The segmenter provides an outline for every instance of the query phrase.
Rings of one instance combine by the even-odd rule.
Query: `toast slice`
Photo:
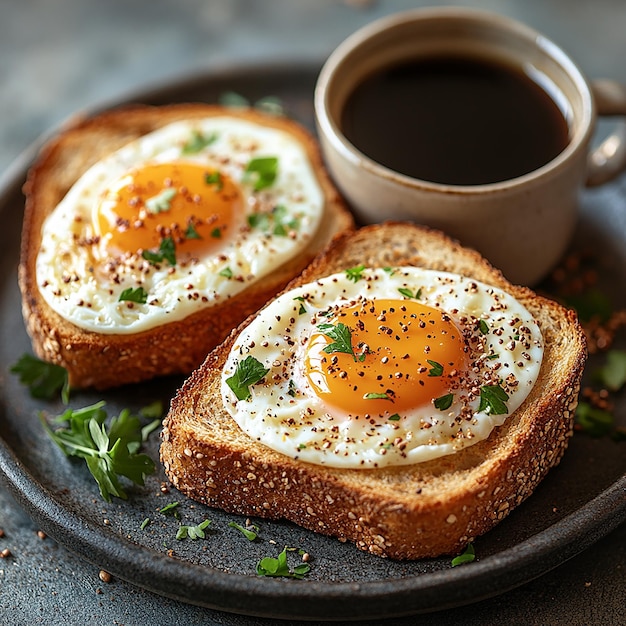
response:
[[[225,338],[235,325],[261,306],[307,266],[337,233],[353,229],[353,219],[325,171],[316,142],[309,132],[295,122],[284,117],[267,115],[252,109],[241,110],[202,104],[185,104],[160,107],[138,105],[115,109],[87,119],[77,119],[46,144],[29,172],[24,189],[26,197],[19,274],[23,313],[34,351],[42,359],[67,368],[71,387],[94,387],[100,389],[141,381],[157,376],[190,372],[201,363],[212,348]],[[297,255],[236,295],[192,314],[183,319],[131,334],[106,334],[83,329],[56,313],[43,298],[36,278],[36,258],[42,242],[42,226],[44,221],[78,178],[94,163],[135,139],[172,122],[224,115],[240,118],[287,132],[304,146],[325,199],[324,211],[319,228]]]
[[[232,333],[186,381],[173,400],[162,431],[161,460],[173,485],[192,499],[242,515],[286,519],[311,530],[354,542],[358,548],[383,557],[414,559],[457,553],[476,537],[489,530],[529,496],[551,467],[559,463],[572,433],[573,417],[586,355],[585,337],[574,313],[524,287],[512,285],[478,253],[462,247],[440,232],[409,224],[390,223],[365,227],[350,235],[341,236],[288,287],[292,287],[362,264],[371,267],[409,265],[458,273],[501,288],[523,303],[538,322],[546,345],[538,380],[523,404],[484,440],[453,454],[417,464],[373,469],[341,469],[300,462],[274,451],[246,435],[223,408],[220,393],[220,373],[233,343],[244,324]]]

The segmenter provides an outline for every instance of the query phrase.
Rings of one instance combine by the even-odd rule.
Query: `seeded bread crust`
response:
[[[546,346],[538,381],[524,404],[485,440],[455,454],[411,466],[352,470],[331,468],[295,461],[248,437],[222,407],[220,391],[220,373],[235,338],[247,322],[233,332],[186,381],[173,400],[162,431],[161,460],[173,485],[192,499],[242,515],[286,519],[311,530],[354,542],[358,548],[380,556],[401,559],[416,559],[457,553],[476,537],[489,530],[529,496],[551,467],[559,463],[569,440],[586,353],[585,336],[573,312],[522,287],[511,285],[477,253],[461,247],[439,232],[408,224],[386,224],[365,227],[351,235],[337,237],[329,249],[290,284],[289,288],[359,264],[374,267],[410,265],[455,272],[500,287],[520,300],[533,314],[542,331]]]
[[[326,246],[335,234],[353,229],[353,219],[325,171],[316,141],[303,127],[288,118],[266,115],[251,109],[242,110],[195,103],[161,107],[133,106],[112,110],[90,118],[75,120],[46,144],[29,172],[24,188],[26,199],[19,272],[23,314],[34,352],[43,359],[68,369],[70,385],[75,388],[92,387],[103,389],[170,374],[188,374],[203,361],[209,351],[227,336],[234,326],[276,294]],[[35,274],[36,259],[41,243],[41,230],[44,221],[73,184],[92,164],[131,141],[170,122],[219,115],[237,117],[286,131],[299,140],[306,149],[326,198],[326,203],[320,228],[306,248],[294,258],[242,292],[218,304],[193,314],[182,320],[130,335],[101,334],[81,329],[54,312],[41,296]]]

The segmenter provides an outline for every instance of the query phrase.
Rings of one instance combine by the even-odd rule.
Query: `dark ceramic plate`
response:
[[[42,529],[79,556],[121,578],[159,594],[195,604],[243,614],[281,618],[342,619],[387,617],[418,613],[467,604],[503,592],[543,574],[588,547],[626,519],[626,457],[624,446],[608,438],[594,439],[577,433],[561,465],[554,469],[532,497],[492,531],[475,542],[478,561],[452,569],[449,558],[402,563],[372,557],[347,544],[300,529],[292,524],[257,520],[261,538],[251,543],[228,524],[244,520],[191,502],[173,491],[161,493],[162,471],[149,478],[144,488],[128,488],[130,499],[104,503],[84,465],[67,460],[43,432],[36,413],[43,409],[54,415],[63,411],[60,403],[35,401],[8,370],[22,353],[31,351],[22,321],[16,277],[23,199],[20,191],[33,150],[6,177],[0,193],[0,215],[2,219],[0,274],[0,471],[14,495]],[[312,94],[317,67],[252,67],[194,78],[134,97],[132,101],[158,104],[194,100],[214,102],[226,91],[234,91],[254,100],[271,94],[281,97],[289,114],[312,127]],[[603,253],[600,260],[603,286],[619,306],[625,307],[626,261],[626,212],[621,211],[626,200],[624,181],[584,196],[583,217],[576,245],[596,246]],[[256,576],[255,566],[260,557],[277,556],[284,546],[303,548],[311,555],[311,571],[305,580],[275,579]],[[127,406],[135,410],[160,397],[166,404],[182,380],[169,379],[103,394],[111,415]],[[179,521],[157,511],[177,500],[183,524],[196,524],[208,517],[212,522],[206,540],[176,541],[175,536]],[[102,394],[74,393],[70,404],[76,408],[101,399]],[[154,434],[146,449],[156,460],[159,440]],[[626,414],[623,395],[616,411],[623,426]],[[141,529],[143,519],[151,518],[151,524]]]

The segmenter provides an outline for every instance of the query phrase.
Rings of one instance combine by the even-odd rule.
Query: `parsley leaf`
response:
[[[229,279],[233,277],[234,275],[232,269],[229,267],[224,267],[219,273],[219,275]]]
[[[326,346],[323,351],[328,354],[336,352],[351,354],[357,361],[351,342],[351,331],[345,324],[339,323],[336,325],[325,323],[319,325],[318,328],[328,337],[334,340],[334,341]]]
[[[269,557],[265,557],[258,562],[256,569],[256,573],[261,576],[280,577],[288,577],[301,579],[310,571],[310,567],[307,563],[303,563],[290,570],[287,561],[287,552],[289,548],[285,547],[277,558]]]
[[[264,367],[257,359],[250,355],[243,360],[238,362],[234,375],[225,380],[227,384],[234,393],[238,400],[247,400],[251,395],[249,387],[259,382],[270,370]]]
[[[433,360],[428,359],[427,362],[432,366],[428,373],[428,377],[437,377],[443,375],[443,366],[439,363]]]
[[[204,539],[206,535],[204,532],[211,522],[212,521],[207,519],[197,525],[180,525],[176,535],[176,540],[181,540],[187,538],[194,540],[200,538]]]
[[[475,559],[475,552],[473,544],[469,543],[463,553],[455,557],[451,562],[451,566],[454,567],[466,563],[473,562]]]
[[[347,278],[355,283],[362,278],[363,271],[365,270],[365,265],[362,264],[357,266],[346,269],[345,272]]]
[[[249,541],[253,541],[257,538],[258,534],[258,527],[254,525],[247,526],[245,527],[232,521],[227,525],[240,531]]]
[[[110,503],[112,495],[126,500],[127,496],[119,480],[122,475],[140,486],[144,484],[145,476],[156,471],[155,463],[146,455],[137,452],[142,440],[142,432],[140,418],[132,415],[128,408],[121,411],[119,415],[111,420],[108,430],[105,421],[107,416],[104,410],[105,402],[101,402],[76,410],[69,409],[53,419],[53,423],[63,427],[53,430],[48,424],[43,414],[40,412],[40,420],[46,432],[66,455],[83,458],[96,481],[103,499]]]
[[[189,140],[183,145],[182,150],[183,155],[195,154],[199,152],[216,141],[218,137],[216,132],[205,135],[198,130],[194,130]]]
[[[389,421],[398,421],[401,419],[399,414],[397,413],[394,414],[388,417]]]
[[[20,383],[27,385],[32,397],[40,399],[52,399],[56,393],[60,390],[63,403],[68,405],[70,389],[68,373],[66,369],[58,365],[46,362],[38,358],[28,354],[23,354],[14,365],[10,368],[10,372],[19,376]]]
[[[118,302],[127,301],[143,304],[147,302],[148,293],[140,285],[135,289],[130,287],[122,291],[118,298]]]
[[[434,407],[441,411],[447,410],[451,406],[454,396],[450,393],[445,395],[441,396],[433,401]]]
[[[205,173],[205,183],[208,185],[215,185],[215,191],[218,192],[222,191],[223,187],[223,180],[222,176],[220,172],[216,170],[210,173]]]
[[[244,171],[244,181],[254,180],[254,190],[259,191],[268,187],[272,186],[276,178],[278,171],[278,157],[258,157],[250,160]]]
[[[160,263],[165,260],[172,266],[176,265],[175,244],[173,238],[169,236],[162,239],[160,243],[159,250],[158,252],[154,252],[147,250],[143,250],[142,257],[152,264]]]
[[[156,214],[169,211],[171,207],[171,202],[177,193],[175,188],[170,187],[165,189],[158,194],[146,200],[145,204],[148,211],[153,214]]]
[[[614,391],[618,391],[626,382],[626,350],[611,350],[606,353],[606,361],[604,365],[594,372],[594,378],[609,390]]]
[[[480,401],[478,409],[479,412],[485,411],[489,414],[496,415],[500,415],[509,413],[505,402],[510,398],[503,388],[498,385],[485,385],[480,388]]]
[[[489,331],[489,327],[487,323],[484,319],[480,319],[478,325],[480,332],[484,335],[488,334]]]

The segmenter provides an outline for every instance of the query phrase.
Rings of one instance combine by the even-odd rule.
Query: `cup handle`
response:
[[[602,184],[617,176],[626,168],[626,121],[622,120],[614,132],[610,135],[596,148],[588,156],[586,185],[590,187]],[[591,82],[591,88],[596,101],[598,116],[626,116],[626,86],[612,80],[604,79],[598,79]]]

